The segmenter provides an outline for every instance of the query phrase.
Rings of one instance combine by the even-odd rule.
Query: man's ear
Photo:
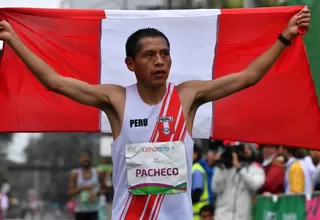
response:
[[[127,57],[125,58],[125,62],[126,64],[128,69],[132,72],[134,72],[134,68],[135,70],[134,66],[134,62],[132,58],[131,57]]]

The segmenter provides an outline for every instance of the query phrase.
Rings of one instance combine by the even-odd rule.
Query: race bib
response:
[[[183,141],[177,141],[173,142],[147,143],[132,144],[126,145],[126,161],[128,185],[129,191],[136,195],[161,194],[173,194],[185,192],[187,187],[187,172],[186,159],[185,146]]]

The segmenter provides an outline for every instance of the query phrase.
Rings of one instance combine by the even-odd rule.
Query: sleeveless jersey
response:
[[[176,220],[178,219],[191,220],[193,216],[191,196],[192,164],[192,158],[194,142],[187,130],[180,100],[175,86],[171,83],[167,83],[167,88],[166,93],[163,99],[159,104],[151,106],[143,102],[138,92],[136,83],[126,88],[126,100],[123,121],[121,131],[119,136],[112,144],[113,170],[113,174],[114,198],[112,210],[112,220],[137,220],[141,219],[152,220]],[[143,195],[134,195],[128,191],[128,186],[126,164],[126,144],[153,142],[169,142],[172,141],[185,141],[185,150],[187,165],[187,191],[183,193],[175,194]],[[173,117],[173,121],[166,124],[158,120],[159,117]]]
[[[78,172],[77,177],[77,186],[90,185],[92,184],[97,186],[92,190],[95,191],[99,191],[100,187],[99,177],[96,169],[94,168],[92,168],[91,173],[92,171],[92,176],[88,179],[84,179],[83,175],[82,170],[80,167],[77,171]],[[75,212],[93,212],[98,211],[99,207],[99,199],[96,200],[96,201],[88,203],[85,203],[81,202],[81,193],[79,194],[77,194],[75,198]]]

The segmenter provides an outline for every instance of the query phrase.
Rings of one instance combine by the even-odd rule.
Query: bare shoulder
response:
[[[102,84],[97,86],[99,86],[99,91],[107,96],[110,103],[112,107],[116,107],[114,105],[121,102],[125,100],[125,96],[126,90],[123,86],[112,84]]]
[[[178,85],[177,86],[178,92],[186,92],[184,91],[191,92],[197,92],[199,88],[200,88],[204,85],[206,81],[202,80],[191,80],[183,82]]]
[[[181,84],[177,85],[177,89],[181,100],[182,102],[186,102],[191,104],[193,103],[195,99],[197,94],[200,87],[203,86],[203,81],[195,80],[189,80],[191,81],[187,81],[180,83]]]
[[[108,91],[108,93],[115,94],[125,94],[125,88],[123,86],[112,84],[99,84],[101,85],[97,85],[99,90],[104,92]]]

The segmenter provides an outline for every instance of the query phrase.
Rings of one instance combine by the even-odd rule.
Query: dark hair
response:
[[[87,148],[88,149],[84,149],[81,153],[82,154],[87,154],[90,158],[91,160],[92,158],[92,151],[91,150]]]
[[[285,146],[287,147],[284,147],[292,156],[298,159],[302,159],[306,157],[307,155],[305,151],[304,150],[297,147]]]
[[[194,153],[198,154],[197,155],[196,161],[197,159],[197,161],[201,159],[202,157],[202,153],[203,155],[202,149],[199,145],[195,144],[194,145]]]
[[[165,39],[167,43],[169,48],[170,48],[170,44],[168,38],[160,31],[154,28],[144,28],[138,30],[129,36],[126,42],[126,46],[125,44],[126,50],[126,56],[129,57],[133,58],[135,57],[137,52],[139,51],[141,46],[140,44],[140,40],[147,37],[160,37]]]
[[[279,145],[271,144],[261,144],[260,147],[262,149],[267,146],[273,147],[274,148],[278,149],[281,147]]]
[[[200,216],[203,212],[210,212],[211,215],[215,214],[214,213],[214,207],[210,205],[207,205],[203,206],[200,210],[200,214],[199,212]]]

